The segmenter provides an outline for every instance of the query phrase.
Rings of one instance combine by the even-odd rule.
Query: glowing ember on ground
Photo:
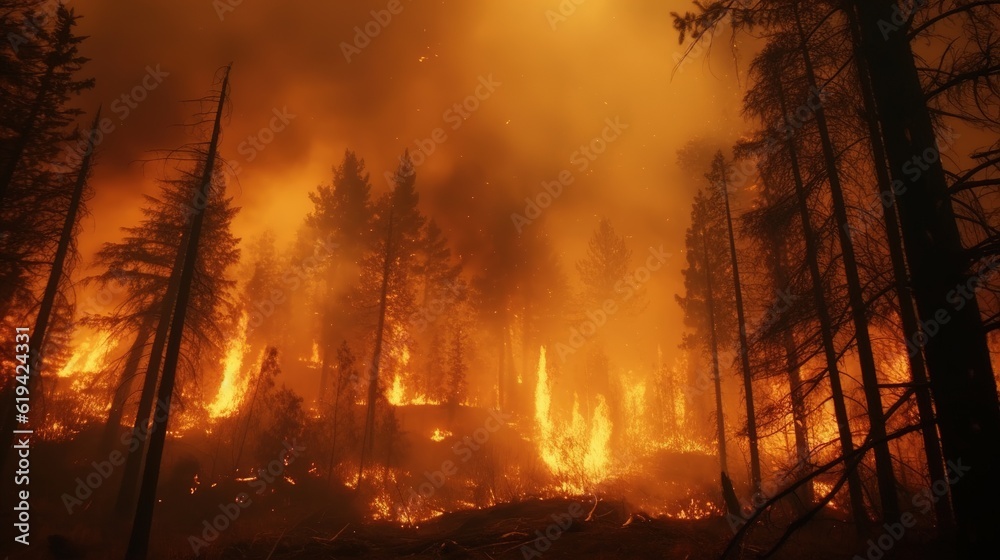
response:
[[[430,439],[436,442],[441,442],[448,438],[453,436],[452,432],[447,430],[435,429]]]

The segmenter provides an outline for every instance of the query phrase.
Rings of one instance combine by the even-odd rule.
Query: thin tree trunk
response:
[[[883,520],[899,519],[900,511],[891,454],[886,440],[886,421],[879,388],[879,383],[868,324],[863,290],[861,286],[859,269],[850,232],[845,200],[834,149],[822,103],[814,111],[829,183],[835,218],[839,226],[837,230],[841,248],[852,320],[854,329],[871,434],[874,441],[880,442],[873,448]],[[793,5],[806,77],[811,91],[819,91],[806,38],[797,5]]]
[[[372,361],[370,367],[369,383],[365,425],[362,442],[356,491],[360,491],[362,485],[366,456],[373,451],[374,441],[376,402],[378,394],[378,380],[386,314],[389,280],[393,255],[393,241],[394,201],[391,200],[388,223],[385,254],[383,265],[378,319]]]
[[[133,381],[139,370],[146,345],[153,330],[154,320],[153,316],[147,316],[143,321],[125,359],[124,367],[118,381],[115,393],[112,400],[102,439],[102,447],[106,453],[111,451],[114,446],[120,431],[125,404],[131,393]]]
[[[723,172],[721,186],[725,209],[736,305],[740,347],[739,352],[743,379],[747,419],[747,429],[749,444],[751,475],[751,486],[753,494],[758,494],[761,490],[761,473],[753,392],[752,373],[749,358],[749,349],[747,341],[746,324],[736,245],[733,228],[727,181]]]
[[[726,448],[725,431],[720,372],[718,356],[718,343],[716,334],[714,293],[712,281],[712,274],[710,269],[709,258],[710,254],[705,229],[702,225],[701,235],[703,244],[704,259],[706,275],[706,285],[707,295],[706,300],[709,318],[711,352],[716,409],[716,427],[718,443],[718,451],[721,471],[724,477],[728,472],[728,464]]]
[[[122,479],[115,507],[116,514],[123,518],[133,514],[137,491],[152,420],[155,413],[153,407],[163,359],[163,354],[168,338],[180,281],[180,273],[191,235],[189,228],[185,228],[176,254],[166,290],[161,303],[157,327],[151,348],[139,401],[126,456]],[[169,401],[157,403],[161,409],[169,406]]]
[[[261,363],[261,367],[256,380],[250,402],[246,414],[246,420],[237,455],[234,461],[234,465],[238,473],[240,463],[248,434],[251,421],[253,417],[253,412],[259,391],[260,385],[263,379],[265,373],[264,369],[268,361],[267,350],[265,350],[265,355]]]
[[[339,412],[341,396],[343,384],[338,367],[338,373],[334,406],[333,411],[333,425],[331,446],[330,457],[328,465],[328,470],[327,481],[331,482],[336,459],[336,452],[338,435],[339,421]]]
[[[846,458],[851,456],[854,450],[849,417],[846,409],[833,333],[832,320],[829,314],[823,287],[823,281],[819,266],[816,238],[810,220],[807,198],[795,147],[790,138],[785,142],[787,149],[795,187],[798,209],[806,251],[806,259],[812,283],[813,299],[820,325],[821,339],[831,387],[831,397],[838,426],[838,431],[842,455]],[[847,478],[850,506],[859,534],[864,534],[869,523],[865,510],[861,482],[856,469],[851,469]],[[785,125],[790,126],[787,121],[788,109],[780,77],[776,74],[774,78],[779,98],[781,114],[785,116]],[[849,461],[845,461],[845,468],[850,469]]]
[[[329,390],[329,348],[328,341],[324,340],[323,343],[323,351],[321,367],[321,375],[318,401],[321,406],[325,405],[326,401],[327,393]]]
[[[804,394],[799,363],[799,355],[794,334],[790,329],[782,329],[781,342],[783,348],[791,403],[797,463],[796,475],[805,475],[808,466],[810,453],[808,438],[808,424]],[[787,262],[786,242],[780,236],[772,235],[770,241],[774,253],[770,261],[771,274],[776,290],[788,290],[789,282],[786,270]],[[804,505],[811,505],[814,498],[814,482],[811,480],[802,486],[797,494]]]
[[[173,394],[183,335],[183,329],[191,296],[200,240],[206,209],[197,203],[191,221],[189,246],[185,248],[183,266],[181,270],[176,306],[171,321],[170,334],[165,354],[163,373],[158,392],[158,401],[169,402]],[[167,405],[162,416],[154,417],[154,430],[150,438],[148,454],[140,488],[139,501],[126,554],[126,560],[145,560],[147,556],[157,487],[171,408]],[[205,161],[196,202],[203,202],[207,207],[214,178],[214,167],[217,156],[222,116],[229,83],[229,67],[225,71],[217,108],[212,135]]]

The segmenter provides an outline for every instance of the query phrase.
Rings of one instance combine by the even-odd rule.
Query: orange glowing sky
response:
[[[680,314],[671,300],[681,286],[682,243],[695,184],[677,168],[675,153],[690,138],[709,138],[725,148],[745,127],[739,116],[740,92],[731,50],[718,46],[708,54],[701,52],[672,76],[680,47],[668,13],[690,9],[688,0],[586,0],[553,29],[548,12],[559,10],[559,0],[487,1],[478,2],[402,0],[402,11],[348,64],[340,46],[389,2],[243,2],[219,16],[211,0],[128,3],[99,0],[77,4],[89,62],[85,73],[97,79],[97,86],[80,101],[84,109],[103,103],[106,109],[141,81],[149,65],[171,74],[121,121],[104,142],[93,183],[97,191],[80,242],[85,267],[98,244],[117,237],[119,227],[136,223],[142,193],[153,193],[160,166],[139,164],[152,150],[175,148],[190,140],[180,123],[190,122],[193,105],[181,101],[206,95],[218,67],[233,62],[231,107],[222,154],[243,169],[230,191],[241,210],[235,233],[247,238],[267,227],[289,242],[309,208],[308,191],[330,180],[330,170],[348,147],[366,159],[376,192],[388,188],[383,176],[401,152],[441,127],[449,136],[417,170],[423,209],[443,226],[455,249],[474,261],[489,231],[515,231],[509,216],[566,168],[574,174],[574,182],[543,216],[546,228],[556,239],[568,273],[600,217],[607,217],[630,238],[637,256],[663,243],[675,258],[651,294],[661,323],[677,331]],[[572,153],[601,133],[605,119],[617,117],[630,128],[582,173],[571,164]],[[443,112],[475,91],[480,77],[491,76],[502,85],[455,131]],[[273,110],[285,108],[297,117],[251,162],[239,144],[268,124]]]

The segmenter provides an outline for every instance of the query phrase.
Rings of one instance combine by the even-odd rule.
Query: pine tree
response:
[[[262,422],[262,418],[271,411],[271,407],[266,403],[272,399],[276,384],[276,379],[281,371],[278,362],[278,350],[274,347],[268,347],[264,353],[260,368],[249,385],[249,392],[243,404],[241,412],[245,417],[242,433],[234,461],[237,471],[240,466],[248,436],[253,428],[257,428]]]
[[[898,7],[892,0],[852,1],[845,4],[853,26],[859,29],[860,49],[867,67],[891,177],[906,193],[896,198],[902,234],[919,319],[929,321],[938,313],[951,290],[967,281],[970,265],[964,249],[941,158],[935,158],[921,174],[905,173],[916,155],[939,152],[933,122],[907,33],[899,29],[886,33],[883,25]],[[923,348],[939,421],[942,448],[946,459],[970,467],[961,484],[952,487],[955,515],[963,548],[971,553],[979,543],[988,542],[1000,516],[995,504],[1000,503],[1000,480],[993,474],[1000,469],[1000,450],[994,443],[1000,440],[1000,404],[978,302],[974,299],[954,311]]]
[[[687,267],[683,272],[685,280],[685,296],[675,296],[684,313],[685,324],[690,330],[683,345],[688,351],[704,351],[709,355],[712,365],[712,378],[715,396],[716,439],[721,473],[728,474],[728,466],[719,355],[725,339],[720,333],[733,332],[722,327],[732,321],[720,313],[723,290],[718,288],[719,280],[728,274],[729,260],[721,255],[729,255],[722,249],[727,245],[723,223],[724,216],[720,213],[719,193],[714,190],[706,194],[702,190],[697,194],[692,205],[692,223],[686,234]]]
[[[164,353],[163,371],[158,391],[158,402],[168,403],[173,399],[178,363],[181,357],[181,345],[188,308],[192,300],[192,287],[198,262],[199,244],[203,242],[202,235],[205,218],[203,204],[209,200],[218,157],[218,143],[221,132],[223,108],[228,95],[229,71],[226,67],[214,116],[213,131],[203,160],[199,162],[197,187],[194,207],[190,216],[190,228],[182,249],[183,259],[178,262],[177,275],[177,294],[170,320],[169,338]],[[157,486],[171,409],[167,406],[162,415],[154,417],[154,429],[150,437],[145,468],[140,489],[139,501],[126,555],[127,560],[144,560],[147,556]]]
[[[441,366],[447,327],[457,318],[459,306],[467,296],[467,289],[460,277],[462,269],[461,263],[455,263],[446,238],[434,220],[429,220],[425,223],[418,248],[416,269],[417,291],[416,310],[408,319],[405,327],[408,337],[422,350],[416,357],[417,367],[422,376],[416,384],[424,389],[424,393],[431,399],[444,388]]]
[[[415,188],[416,173],[409,155],[405,153],[395,174],[393,190],[382,197],[377,204],[374,231],[383,233],[380,242],[365,260],[361,296],[361,301],[373,303],[376,310],[376,320],[372,358],[368,368],[366,410],[357,488],[360,489],[367,460],[371,459],[374,448],[378,402],[383,395],[380,374],[386,354],[384,348],[405,348],[406,334],[402,324],[413,314],[415,297],[412,280],[418,269],[417,255],[421,239],[421,233],[425,220],[417,207],[419,198]]]
[[[283,342],[286,325],[279,318],[287,315],[281,307],[287,297],[282,280],[282,271],[286,269],[286,264],[277,251],[275,233],[271,230],[266,230],[249,245],[247,252],[247,265],[241,277],[247,279],[242,291],[241,304],[242,310],[248,317],[248,336],[252,349],[258,349]]]
[[[465,357],[467,338],[461,326],[457,324],[453,329],[447,369],[447,395],[444,403],[453,410],[465,400],[468,386],[467,376],[468,368]]]
[[[66,211],[53,260],[33,328],[30,332],[29,355],[27,366],[28,378],[26,385],[29,394],[37,394],[36,387],[44,369],[44,359],[48,349],[48,337],[52,335],[49,330],[55,319],[57,300],[75,250],[75,240],[79,219],[85,210],[84,205],[95,147],[95,137],[92,132],[88,137],[87,152],[69,189],[69,205]],[[0,465],[5,464],[8,456],[12,453],[11,448],[14,427],[15,391],[11,388],[3,393],[4,403],[8,413],[0,424],[3,430],[0,440]],[[100,110],[94,118],[94,131],[100,118]]]
[[[743,292],[739,269],[739,262],[733,224],[727,175],[728,167],[721,150],[713,160],[711,170],[706,176],[713,188],[719,190],[724,206],[730,256],[732,277],[734,285],[734,302],[736,307],[739,347],[738,352],[742,371],[747,417],[747,429],[749,444],[751,475],[751,487],[756,494],[761,491],[761,478],[755,409],[753,391],[753,375],[750,364],[745,311],[743,301]]]
[[[93,79],[80,79],[78,75],[87,60],[77,51],[84,38],[75,34],[77,15],[61,4],[53,7],[33,0],[5,2],[0,30],[9,49],[4,49],[0,70],[0,132],[0,315],[4,324],[11,329],[28,321],[40,302],[38,288],[43,289],[48,268],[59,243],[65,216],[71,204],[66,178],[75,176],[90,145],[89,135],[78,135],[70,127],[82,112],[70,106],[70,101],[81,92],[93,87]]]
[[[338,452],[338,446],[341,434],[345,434],[348,445],[357,440],[357,424],[354,412],[354,405],[357,399],[357,393],[356,389],[360,376],[357,366],[357,360],[346,341],[337,349],[337,360],[336,379],[332,405],[327,406],[329,417],[325,419],[331,428],[331,438],[330,455],[328,463],[327,480],[331,480],[341,456]]]
[[[319,289],[321,362],[320,401],[328,398],[331,368],[333,364],[336,345],[343,339],[356,339],[359,334],[357,329],[360,317],[350,302],[357,299],[357,290],[363,274],[363,260],[373,241],[371,186],[364,160],[348,150],[339,166],[335,168],[332,186],[320,185],[315,193],[309,193],[314,208],[305,221],[313,238],[312,244],[325,243],[334,248],[336,253],[322,263]]]

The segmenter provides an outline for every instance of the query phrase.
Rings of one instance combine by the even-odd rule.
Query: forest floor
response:
[[[720,558],[733,534],[724,518],[696,520],[651,519],[640,513],[629,513],[623,503],[545,499],[445,514],[419,527],[407,528],[381,523],[341,524],[319,514],[277,535],[261,535],[253,541],[232,544],[205,558],[221,559],[317,560],[331,558],[498,559],[715,559]],[[783,559],[807,558],[821,560],[864,558],[883,560],[894,558],[932,559],[946,558],[950,555],[913,535],[879,555],[868,556],[867,544],[856,537],[853,527],[832,517],[819,516],[795,535],[772,558]],[[758,558],[780,538],[785,524],[760,523],[735,558]]]
[[[341,501],[326,502],[341,505],[304,509],[300,507],[268,508],[255,515],[249,513],[203,546],[192,546],[192,537],[198,534],[191,522],[159,518],[149,558],[157,560],[215,560],[438,559],[472,559],[476,560],[537,559],[665,559],[696,560],[719,559],[734,534],[726,520],[718,516],[699,520],[651,518],[619,501],[599,501],[595,505],[591,496],[575,500],[566,498],[536,499],[444,514],[413,528],[389,522],[362,521]],[[857,537],[853,526],[840,520],[837,512],[823,512],[803,527],[770,558],[781,559],[839,560],[948,559],[955,556],[916,528],[890,541],[883,531],[875,531],[871,537],[889,543],[888,550],[874,549],[871,541]],[[98,540],[91,531],[63,532],[65,527],[50,526],[35,533],[34,546],[13,552],[9,560],[123,558],[125,526]],[[760,559],[780,538],[790,519],[761,519],[731,559]]]

